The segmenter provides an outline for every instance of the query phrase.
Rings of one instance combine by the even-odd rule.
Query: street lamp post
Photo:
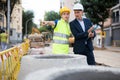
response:
[[[30,20],[32,20],[32,18],[31,18],[27,20],[26,23],[26,38],[27,36],[27,25]]]
[[[63,0],[60,0],[60,8],[64,7],[63,6]]]
[[[10,41],[10,13],[11,5],[10,7],[11,0],[7,0],[7,28],[8,40],[8,45]]]

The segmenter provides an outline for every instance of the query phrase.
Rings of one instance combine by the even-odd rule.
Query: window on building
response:
[[[19,39],[20,35],[20,34],[17,35]]]
[[[118,4],[119,2],[119,0],[115,0],[115,4]]]
[[[10,22],[12,22],[12,17],[10,17]]]
[[[10,31],[10,36],[12,36],[13,35],[13,31],[11,29]]]
[[[112,16],[113,24],[115,21],[115,11],[114,13],[113,11]]]
[[[119,22],[119,11],[117,11],[116,14],[116,22]]]
[[[120,1],[120,0],[115,0],[117,1],[117,5]]]
[[[2,21],[2,15],[0,13],[0,21]]]

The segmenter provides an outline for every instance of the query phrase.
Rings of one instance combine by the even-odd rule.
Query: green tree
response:
[[[86,12],[87,16],[88,17],[92,20],[93,24],[96,24],[101,26],[101,30],[103,33],[103,26],[105,21],[109,16],[110,18],[110,8],[116,4],[115,0],[81,0],[82,5],[83,4],[85,12]],[[104,39],[103,37],[102,44],[102,48],[104,48]],[[100,24],[101,21],[102,24]]]
[[[22,20],[23,25],[22,23],[23,28],[22,33],[23,31],[23,37],[25,35],[26,31],[26,23],[27,25],[27,34],[31,33],[32,27],[36,25],[34,24],[32,19],[34,18],[34,13],[32,11],[28,10],[29,11],[23,11]]]
[[[46,21],[52,21],[58,19],[60,19],[60,15],[56,12],[54,11],[47,11],[49,12],[45,12],[44,19]]]

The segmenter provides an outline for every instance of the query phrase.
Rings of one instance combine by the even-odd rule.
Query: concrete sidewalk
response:
[[[120,68],[120,52],[116,52],[108,50],[94,50],[95,59],[97,63],[99,63],[107,65],[112,67],[116,67]],[[109,49],[110,49],[110,48],[109,47]]]
[[[104,47],[104,49],[100,47],[96,46],[94,46],[94,49],[97,50],[106,50],[114,52],[120,52],[120,47],[107,46]]]
[[[94,55],[95,55],[96,62],[99,63],[104,66],[104,65],[111,66],[111,67],[117,67],[120,68],[120,47],[113,47],[111,46],[111,47],[109,46],[109,47],[107,46],[107,47],[105,47],[107,49],[101,50],[101,49],[94,50]],[[72,47],[70,48],[70,53],[73,53],[73,48]],[[105,64],[103,65],[103,64]]]
[[[112,51],[115,52],[119,52],[120,54],[120,47],[115,47],[109,46],[105,46],[106,50]]]

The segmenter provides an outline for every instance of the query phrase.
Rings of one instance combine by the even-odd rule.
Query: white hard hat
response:
[[[73,10],[82,10],[83,12],[84,9],[82,4],[78,3],[74,5]]]

